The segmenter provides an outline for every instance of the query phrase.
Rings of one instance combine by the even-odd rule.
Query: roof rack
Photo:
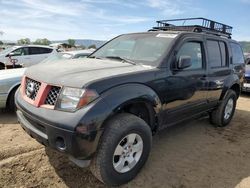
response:
[[[204,32],[209,34],[213,34],[219,36],[223,36],[229,38],[231,38],[232,32],[233,27],[215,21],[200,17],[196,18],[190,18],[178,19],[162,20],[156,21],[157,25],[148,31],[156,31],[160,30],[167,31],[185,31],[200,32]]]

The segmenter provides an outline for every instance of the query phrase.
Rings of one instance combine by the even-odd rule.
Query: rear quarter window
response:
[[[244,64],[244,57],[243,52],[239,44],[235,43],[230,43],[230,45],[232,53],[233,59],[232,58],[233,64]]]

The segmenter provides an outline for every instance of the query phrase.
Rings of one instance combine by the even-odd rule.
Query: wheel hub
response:
[[[116,171],[120,173],[124,173],[130,171],[138,162],[141,157],[143,149],[143,142],[141,137],[137,134],[136,134],[133,133],[126,136],[120,141],[115,150],[113,157],[113,166]]]
[[[224,119],[226,119],[226,120],[230,118],[232,114],[234,105],[234,102],[232,98],[230,98],[227,103],[225,108],[224,115]]]

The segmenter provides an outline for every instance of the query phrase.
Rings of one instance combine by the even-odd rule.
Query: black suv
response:
[[[84,167],[90,165],[90,169],[97,178],[108,185],[119,185],[127,182],[135,177],[146,161],[151,150],[152,134],[164,128],[188,119],[196,117],[209,112],[211,123],[217,126],[226,126],[231,120],[234,114],[236,103],[240,93],[244,71],[244,59],[241,47],[236,41],[230,39],[232,27],[199,17],[198,19],[170,20],[157,21],[158,26],[146,32],[121,35],[111,40],[85,59],[69,60],[61,60],[57,62],[40,64],[29,68],[24,75],[20,89],[16,94],[17,116],[22,127],[27,133],[41,143],[68,155],[71,160],[78,165]],[[202,24],[180,25],[173,25],[172,21],[182,21],[186,24],[190,21],[201,21]]]

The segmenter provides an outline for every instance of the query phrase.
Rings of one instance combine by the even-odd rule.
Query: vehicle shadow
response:
[[[229,126],[224,128],[216,128],[210,125],[207,116],[199,119],[187,122],[165,129],[154,136],[152,150],[149,158],[145,166],[135,179],[122,187],[230,187],[234,187],[241,182],[241,180],[250,175],[250,154],[249,150],[250,140],[250,117],[248,111],[236,110],[235,116]],[[68,158],[48,148],[47,147],[46,152],[49,157],[50,164],[54,167],[55,171],[68,187],[106,187],[94,177],[88,169],[79,168],[69,161]]]
[[[241,97],[245,98],[249,98],[250,100],[250,93],[248,92],[242,92],[240,96]]]
[[[0,109],[0,125],[3,124],[1,125],[8,124],[14,124],[18,123],[17,118],[15,112],[10,112],[4,109]]]
[[[45,151],[49,159],[50,164],[52,165],[55,170],[55,171],[60,178],[62,178],[62,179],[67,186],[68,187],[72,188],[79,187],[106,187],[93,176],[88,168],[81,168],[77,166],[70,161],[69,161],[68,157],[61,154],[49,148],[45,148]]]

